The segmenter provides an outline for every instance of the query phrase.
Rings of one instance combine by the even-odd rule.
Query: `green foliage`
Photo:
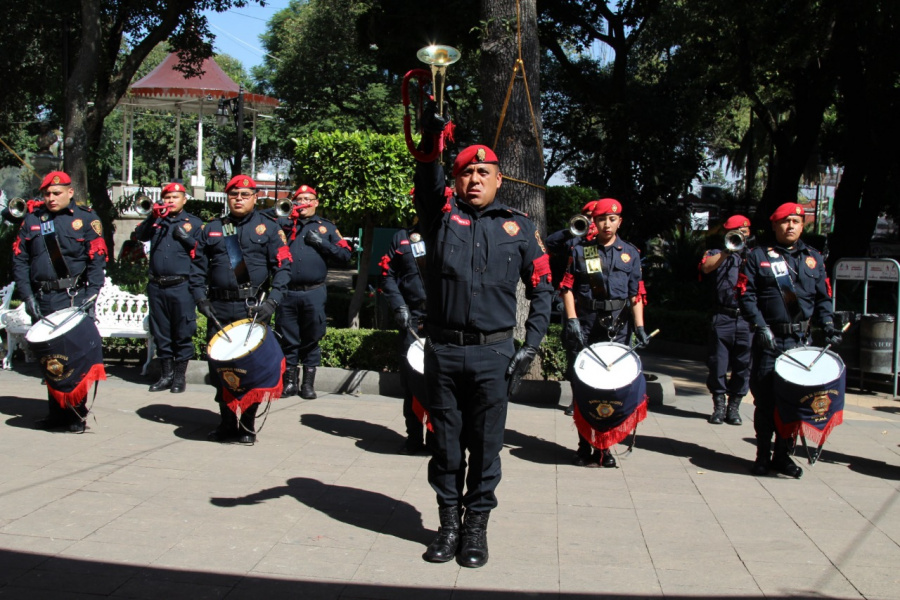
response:
[[[377,371],[395,371],[399,369],[396,332],[387,330],[349,329],[329,329],[320,343],[322,351],[322,366]]]
[[[108,263],[107,268],[107,276],[111,279],[112,283],[118,286],[123,290],[129,293],[136,294],[146,294],[146,290],[149,279],[149,267],[147,259],[143,259],[133,262],[124,260]]]
[[[13,281],[13,272],[12,268],[13,256],[12,245],[18,233],[18,227],[7,223],[4,220],[0,225],[0,288]]]
[[[707,283],[698,280],[698,265],[707,247],[707,238],[700,233],[687,230],[674,229],[665,236],[653,241],[651,251],[641,259],[643,276],[648,292],[648,299],[651,305],[647,310],[649,316],[654,308],[660,306],[685,309],[690,308],[705,310],[710,307],[714,299],[712,291]]]
[[[545,380],[558,381],[562,381],[566,379],[566,370],[567,366],[566,353],[562,346],[561,337],[563,326],[557,323],[550,324],[548,332],[541,344],[540,349],[542,360],[542,375]]]
[[[414,162],[401,135],[384,135],[358,131],[349,133],[339,132],[314,132],[295,139],[296,179],[317,188],[322,208],[345,217],[361,219],[367,214],[376,216],[376,225],[394,226],[410,219],[413,211],[409,194],[412,184]]]
[[[577,186],[548,186],[545,201],[547,230],[548,234],[567,227],[568,220],[574,215],[580,213],[584,205],[593,200],[599,199],[600,195],[596,190]]]
[[[210,221],[215,218],[221,216],[223,208],[222,204],[218,202],[199,200],[188,200],[185,204],[185,210],[201,219],[205,223]]]

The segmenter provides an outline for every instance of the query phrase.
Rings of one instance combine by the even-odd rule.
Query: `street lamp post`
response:
[[[243,149],[244,111],[244,99],[243,86],[240,86],[238,96],[235,98],[228,100],[224,98],[220,99],[218,109],[216,113],[218,126],[225,126],[228,122],[228,117],[232,116],[236,127],[237,139],[237,145],[235,157],[234,168],[239,173],[242,167]],[[232,173],[233,176],[238,173]]]

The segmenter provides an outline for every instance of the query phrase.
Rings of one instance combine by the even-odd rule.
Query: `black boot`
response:
[[[798,479],[802,477],[804,470],[794,463],[789,454],[793,449],[793,440],[776,437],[775,446],[771,467],[776,471],[786,476]]]
[[[606,468],[615,468],[617,464],[612,452],[611,449],[608,448],[600,451],[600,458],[599,463],[601,467]]]
[[[436,537],[428,547],[423,555],[423,559],[429,562],[441,563],[450,561],[456,554],[459,547],[461,523],[460,514],[460,508],[456,506],[439,508],[439,514],[440,526]]]
[[[53,397],[48,392],[48,413],[46,417],[36,420],[34,424],[34,429],[47,430],[52,430],[67,427],[68,423],[65,411]]]
[[[751,473],[755,476],[764,476],[768,474],[771,464],[771,443],[770,439],[763,439],[759,436],[757,436],[757,452],[756,459],[751,469]]]
[[[564,412],[565,416],[573,416],[574,414],[574,401],[573,401],[565,408]]]
[[[725,418],[726,404],[726,398],[724,394],[714,394],[712,397],[714,405],[714,410],[708,420],[709,423],[714,424],[722,424]]]
[[[255,418],[259,404],[252,404],[241,416],[239,426],[239,433],[237,441],[242,444],[247,444],[251,445],[255,443],[256,439]]]
[[[468,509],[465,514],[465,520],[463,525],[459,556],[457,562],[462,566],[473,568],[480,567],[487,563],[489,555],[486,534],[486,530],[490,512],[475,512]]]
[[[160,358],[161,371],[161,375],[158,381],[153,384],[149,387],[149,392],[156,392],[163,391],[170,388],[173,384],[173,358]]]
[[[67,431],[71,433],[83,433],[89,429],[87,422],[88,410],[85,399],[78,404],[67,409],[67,416],[68,422]]]
[[[297,395],[299,389],[298,386],[298,367],[287,367],[283,377],[283,390],[280,397],[285,398]]]
[[[179,361],[174,364],[174,372],[172,384],[170,391],[172,393],[183,393],[186,389],[186,372],[188,365],[188,361]]]
[[[728,398],[727,409],[727,413],[725,417],[725,422],[728,424],[738,426],[742,425],[742,421],[739,410],[740,405],[742,400],[742,396],[735,395]]]
[[[317,397],[314,389],[314,385],[316,373],[316,367],[303,366],[302,384],[299,393],[300,397],[304,399],[316,399]]]
[[[220,413],[220,423],[217,428],[212,431],[207,435],[207,439],[210,441],[223,443],[233,441],[237,438],[238,433],[237,428],[237,422],[235,414],[230,410],[224,402],[218,402]]]

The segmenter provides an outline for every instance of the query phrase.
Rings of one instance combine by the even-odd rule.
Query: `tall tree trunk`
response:
[[[363,233],[363,251],[360,257],[359,262],[358,274],[354,294],[351,300],[348,312],[348,327],[352,329],[358,329],[360,326],[360,313],[364,300],[368,282],[368,268],[373,250],[374,240],[374,236],[375,220],[372,214],[366,213],[364,220]]]

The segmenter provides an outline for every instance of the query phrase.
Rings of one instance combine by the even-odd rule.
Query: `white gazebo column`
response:
[[[191,178],[192,196],[197,199],[201,200],[205,199],[205,176],[202,175],[203,163],[203,133],[202,118],[203,100],[202,97],[199,104],[198,115],[197,144],[197,160],[196,173]]]
[[[179,105],[176,110],[176,131],[174,165],[174,173],[173,180],[176,181],[179,179],[180,155],[180,131],[182,111]]]
[[[257,176],[256,167],[257,130],[257,117],[258,111],[253,111],[252,130],[251,155],[251,176],[254,180]]]
[[[120,179],[123,184],[127,178],[127,168],[128,128],[128,110],[127,106],[123,106],[122,109],[123,118],[122,137],[122,155]]]
[[[132,107],[131,114],[129,132],[128,166],[126,183],[129,185],[133,185],[133,156],[134,134],[134,110]]]

